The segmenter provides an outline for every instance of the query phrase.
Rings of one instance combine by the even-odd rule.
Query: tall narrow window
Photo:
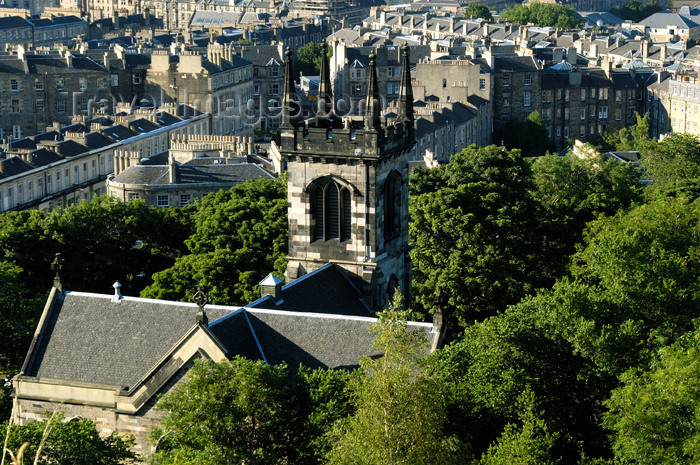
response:
[[[312,214],[315,221],[313,240],[322,240],[324,237],[324,204],[323,200],[324,196],[324,192],[323,188],[318,187],[313,193],[312,198]]]
[[[402,180],[398,173],[392,172],[387,178],[384,187],[384,233],[385,239],[390,239],[400,235],[401,207],[401,188]]]
[[[310,195],[312,223],[312,241],[338,239],[343,242],[351,239],[352,223],[352,198],[350,189],[333,180],[329,177],[318,181],[310,188]]]

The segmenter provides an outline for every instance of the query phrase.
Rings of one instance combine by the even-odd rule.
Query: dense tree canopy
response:
[[[133,437],[126,437],[113,433],[105,437],[101,437],[93,421],[82,418],[66,421],[62,413],[56,413],[47,420],[33,421],[24,426],[11,425],[8,437],[7,450],[17,457],[21,449],[27,462],[33,461],[36,465],[121,465],[135,463],[136,455],[129,449],[133,442]],[[0,430],[4,433],[8,430],[7,423],[0,425]],[[10,456],[7,452],[6,461],[10,463]],[[26,443],[27,448],[21,447]]]
[[[695,464],[700,460],[700,431],[696,421],[700,413],[700,330],[695,330],[671,346],[661,349],[658,358],[646,369],[629,371],[622,376],[622,386],[615,390],[607,403],[608,409],[604,424],[614,432],[613,438],[615,451],[624,460],[644,465]]]
[[[487,21],[492,21],[493,18],[490,9],[486,6],[482,4],[476,3],[470,3],[467,7],[464,16],[467,18],[481,18]]]
[[[639,0],[633,0],[629,1],[621,7],[613,7],[610,12],[625,20],[635,22],[639,22],[651,15],[663,9],[659,4],[657,0],[651,0],[643,2]]]
[[[579,27],[583,24],[583,20],[573,7],[552,3],[541,3],[535,2],[528,5],[518,4],[505,9],[501,12],[500,19],[517,24],[524,25],[531,23],[536,26],[545,27],[555,27],[563,29],[572,29]]]
[[[438,287],[443,302],[450,310],[450,317],[463,328],[475,319],[483,319],[516,302],[543,282],[543,269],[541,236],[537,234],[539,207],[530,194],[532,178],[529,165],[517,150],[509,151],[497,146],[482,148],[472,146],[453,156],[449,164],[430,170],[415,170],[410,182],[410,234],[414,279],[415,303],[420,310],[429,311],[434,307]]]
[[[544,155],[552,145],[540,114],[535,110],[523,121],[515,119],[511,119],[494,133],[494,141],[499,144],[503,145],[509,150],[518,149],[526,156],[537,156]]]
[[[286,177],[276,180],[264,180],[240,184],[227,191],[220,191],[205,197],[192,214],[194,233],[185,242],[190,253],[177,259],[172,267],[153,274],[154,283],[143,291],[142,296],[147,297],[174,300],[189,300],[199,287],[205,290],[216,304],[243,305],[258,298],[257,285],[269,273],[274,272],[282,276],[286,265],[287,226]]]
[[[355,389],[357,412],[339,424],[335,432],[336,439],[328,457],[330,465],[389,465],[408,463],[417,465],[465,463],[464,452],[456,438],[445,435],[445,428],[447,417],[440,386],[434,378],[425,375],[420,365],[427,348],[427,342],[421,333],[410,331],[407,327],[404,313],[398,310],[402,305],[398,291],[390,308],[380,314],[378,323],[373,328],[378,335],[373,346],[384,354],[378,359],[364,358],[361,363],[362,371],[365,376],[359,379]]]
[[[322,54],[322,47],[320,43],[310,42],[299,47],[296,52],[295,71],[303,73],[306,76],[318,76],[320,72]],[[329,48],[329,56],[332,49]]]

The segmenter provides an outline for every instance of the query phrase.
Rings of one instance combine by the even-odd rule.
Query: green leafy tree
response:
[[[544,259],[541,238],[538,232],[539,207],[530,194],[532,177],[529,165],[517,150],[507,151],[503,147],[492,146],[481,148],[472,146],[453,156],[449,164],[430,170],[415,170],[410,180],[409,206],[411,221],[409,228],[414,281],[415,304],[424,312],[430,312],[435,305],[437,288],[448,319],[453,326],[465,327],[475,320],[487,317],[518,301],[535,288],[546,283],[551,273]]]
[[[647,149],[642,155],[641,163],[647,169],[647,175],[655,182],[648,190],[651,198],[668,190],[673,190],[676,183],[683,182],[693,179],[700,178],[700,139],[691,134],[672,134]]]
[[[121,465],[131,463],[136,463],[136,456],[130,449],[134,442],[133,437],[126,437],[113,433],[105,437],[101,437],[93,421],[83,418],[66,421],[62,413],[58,413],[47,420],[33,421],[24,426],[11,425],[8,443],[8,449],[17,453],[25,442],[29,444],[24,452],[24,457],[36,457],[38,448],[40,450],[38,461],[33,462],[42,465]],[[4,433],[7,429],[7,423],[0,426]]]
[[[153,274],[154,283],[142,292],[143,297],[177,300],[189,300],[198,287],[205,288],[214,302],[240,306],[258,298],[257,285],[270,271],[282,275],[286,266],[287,228],[286,177],[276,180],[263,180],[243,183],[228,190],[206,196],[192,215],[195,232],[185,241],[190,253],[177,259],[172,267]]]
[[[636,119],[636,123],[629,127],[622,128],[616,132],[605,132],[602,138],[602,148],[607,151],[637,151],[645,153],[654,147],[656,141],[649,136],[649,130],[647,116],[635,113]]]
[[[539,201],[544,210],[541,226],[543,238],[547,242],[546,250],[552,262],[556,262],[559,256],[559,274],[563,275],[571,254],[575,252],[575,246],[581,242],[586,224],[601,215],[612,215],[641,201],[641,191],[639,181],[639,171],[631,164],[605,159],[600,155],[583,159],[570,154],[563,157],[549,155],[537,158],[532,166],[536,188],[532,191],[534,198]]]
[[[0,259],[20,266],[23,270],[23,277],[32,291],[44,293],[51,285],[54,273],[49,266],[56,253],[61,253],[64,261],[61,274],[68,289],[101,292],[109,291],[113,282],[119,278],[125,288],[137,293],[148,283],[151,274],[173,264],[172,256],[180,255],[183,241],[189,234],[189,227],[182,213],[174,209],[161,209],[146,206],[144,202],[124,202],[105,196],[99,196],[88,202],[82,202],[47,214],[37,211],[7,212],[0,216]]]
[[[566,320],[562,314],[553,310],[584,299],[568,288],[566,293],[552,295],[548,292],[541,293],[518,304],[495,316],[472,325],[465,330],[463,338],[433,355],[430,360],[431,373],[439,380],[446,393],[451,431],[471,444],[475,455],[484,454],[507,425],[522,423],[523,408],[520,399],[523,391],[531,391],[538,400],[543,413],[537,416],[554,430],[563,432],[561,436],[556,438],[556,455],[562,455],[565,463],[575,463],[579,457],[579,444],[584,444],[586,451],[597,456],[608,452],[606,436],[597,423],[602,411],[601,404],[609,392],[608,378],[602,377],[593,362],[577,354],[571,342],[564,337],[565,329],[579,322]]]
[[[22,275],[22,269],[13,264],[2,261],[0,265],[0,326],[3,330],[3,335],[0,339],[0,378],[8,377],[20,368],[43,306],[45,296],[36,294],[30,291]]]
[[[642,465],[691,464],[700,462],[700,432],[697,420],[700,413],[700,330],[695,330],[682,338],[676,344],[661,349],[658,358],[645,370],[630,370],[621,377],[622,386],[615,390],[606,404],[609,409],[605,417],[605,424],[613,433],[614,450],[617,456],[626,463],[634,463]]]
[[[579,352],[589,357],[605,370],[618,375],[630,367],[643,366],[658,349],[672,342],[679,336],[692,328],[692,322],[700,309],[700,280],[696,264],[698,253],[697,247],[700,231],[700,200],[690,201],[684,197],[675,199],[661,199],[620,214],[591,223],[585,248],[575,255],[572,266],[572,274],[576,281],[592,291],[588,303],[577,308],[576,314],[566,318],[583,318],[588,322],[570,336],[575,341]]]
[[[520,149],[525,156],[537,156],[542,155],[552,146],[539,111],[532,111],[524,122],[516,119],[511,119],[494,134],[494,140],[498,141],[508,149]]]
[[[474,3],[470,3],[467,7],[464,15],[466,19],[467,18],[481,18],[487,21],[492,21],[493,18],[490,9],[486,6],[482,4]]]
[[[527,6],[521,4],[517,4],[512,7],[504,9],[501,14],[500,18],[513,23],[524,25],[532,22],[535,26],[546,27],[555,27],[563,29],[573,29],[579,27],[583,24],[583,20],[576,10],[569,6],[564,6],[559,4],[547,3],[533,3]]]
[[[640,0],[631,0],[621,7],[615,7],[611,9],[611,13],[615,14],[621,18],[629,21],[638,22],[657,12],[662,10],[662,7],[659,5],[658,0],[650,0],[642,3]],[[668,3],[668,8],[671,8],[671,2]]]
[[[153,273],[173,264],[172,256],[182,254],[182,243],[189,233],[189,229],[181,213],[174,209],[160,209],[148,206],[142,201],[123,202],[107,196],[99,196],[88,202],[82,202],[51,214],[47,218],[47,226],[56,242],[64,260],[62,273],[68,289],[104,292],[110,290],[113,282],[118,279],[127,291],[137,294],[148,284]]]
[[[549,433],[546,424],[535,412],[534,397],[530,391],[525,391],[520,400],[522,404],[520,418],[521,426],[511,423],[506,426],[503,433],[481,458],[479,465],[509,465],[513,464],[528,465],[553,465],[560,462],[557,457],[552,457],[552,453],[558,434]]]
[[[420,363],[427,347],[427,342],[420,333],[408,330],[404,314],[397,310],[402,305],[398,291],[390,308],[380,314],[379,321],[373,328],[377,335],[374,346],[384,354],[378,359],[364,358],[360,364],[365,375],[356,386],[356,398],[357,412],[339,425],[335,432],[333,448],[328,455],[328,463],[335,465],[345,464],[360,465],[365,464],[378,465],[408,463],[417,465],[424,464],[439,464],[464,463],[465,458],[461,453],[460,445],[456,439],[445,435],[446,413],[439,386],[434,380],[424,374]]]
[[[352,371],[328,369],[318,369],[312,370],[302,366],[297,373],[295,390],[297,398],[296,404],[300,411],[300,419],[304,423],[298,432],[296,441],[299,449],[300,455],[295,463],[307,463],[312,464],[323,463],[332,446],[329,434],[335,423],[355,413],[352,387],[360,374],[359,370]]]
[[[320,43],[310,42],[299,47],[296,52],[295,70],[302,73],[307,76],[319,75],[320,71],[321,61],[323,53],[322,52],[322,48]],[[329,47],[329,57],[331,52]]]
[[[227,465],[235,463],[258,464],[265,465],[295,463],[292,440],[295,434],[296,416],[295,398],[285,366],[272,366],[260,361],[251,361],[238,357],[216,364],[210,361],[198,361],[189,372],[187,381],[158,401],[158,407],[167,411],[161,426],[152,430],[152,436],[158,445],[156,460],[160,465],[186,462]]]

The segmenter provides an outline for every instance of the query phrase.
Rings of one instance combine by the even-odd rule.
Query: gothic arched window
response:
[[[339,183],[331,178],[326,178],[315,183],[311,186],[310,193],[312,223],[312,240],[327,240],[338,239],[343,242],[351,239],[351,193],[350,188]]]
[[[385,239],[391,239],[400,235],[401,231],[401,227],[402,195],[401,190],[403,182],[401,177],[396,171],[392,171],[388,176],[385,182],[383,191],[384,211],[384,233]]]

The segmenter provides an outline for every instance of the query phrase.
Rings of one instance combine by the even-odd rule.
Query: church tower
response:
[[[400,287],[406,298],[410,298],[411,264],[408,252],[408,154],[414,143],[413,99],[409,63],[409,47],[405,45],[401,48],[403,65],[397,118],[387,118],[382,115],[374,53],[369,56],[367,95],[364,107],[358,116],[339,117],[335,115],[327,54],[327,43],[323,45],[316,116],[308,119],[301,118],[292,72],[291,53],[287,50],[285,83],[281,131],[281,152],[288,169],[289,260],[285,279],[288,283],[330,262],[340,266],[361,292],[369,305],[379,310],[385,306],[396,288]]]

